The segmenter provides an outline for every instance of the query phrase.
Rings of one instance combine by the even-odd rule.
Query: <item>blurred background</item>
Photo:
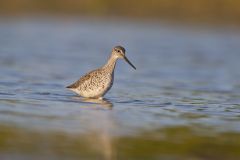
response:
[[[119,1],[119,0],[114,1],[108,0],[39,0],[1,0],[0,5],[0,14],[6,16],[32,15],[45,14],[52,15],[50,14],[59,15],[83,16],[106,17],[117,17],[145,19],[164,20],[171,20],[193,22],[200,23],[198,22],[205,23],[207,22],[216,23],[239,24],[240,14],[239,8],[240,4],[239,0],[214,0],[210,1],[206,0],[180,0],[143,0],[139,1],[135,0],[130,1],[124,0]]]
[[[236,0],[137,0],[31,0],[0,0],[0,160],[7,160],[70,160],[81,159],[120,160],[124,159],[141,160],[234,160],[240,159],[240,49],[240,1]],[[106,61],[112,48],[117,45],[123,45],[126,49],[126,54],[133,64],[137,67],[136,71],[123,61],[119,60],[116,68],[114,85],[107,95],[105,100],[85,100],[64,88],[75,81],[82,75],[87,72],[103,65]]]

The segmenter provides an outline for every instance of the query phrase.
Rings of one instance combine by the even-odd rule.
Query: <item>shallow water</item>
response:
[[[162,159],[171,160],[240,159],[240,85],[240,52],[240,31],[225,28],[197,28],[185,26],[171,26],[164,24],[131,22],[127,21],[106,21],[81,19],[63,20],[42,18],[44,19],[0,20],[0,154],[0,159],[88,159]],[[88,71],[104,64],[110,53],[112,47],[120,44],[126,47],[128,59],[137,67],[136,71],[123,61],[119,61],[116,68],[114,86],[106,96],[104,101],[93,101],[85,100],[64,88]]]

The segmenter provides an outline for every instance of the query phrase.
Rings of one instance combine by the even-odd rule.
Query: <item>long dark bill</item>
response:
[[[124,56],[124,60],[136,70],[136,67],[128,60],[126,56]]]

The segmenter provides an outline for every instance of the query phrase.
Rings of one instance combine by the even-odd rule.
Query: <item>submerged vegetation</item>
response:
[[[147,159],[157,159],[161,158],[168,159],[177,159],[181,160],[192,159],[200,160],[202,159],[206,160],[210,159],[223,160],[234,160],[240,158],[240,153],[239,149],[240,145],[240,134],[228,132],[226,133],[218,133],[202,134],[193,130],[192,128],[182,126],[165,128],[153,131],[142,132],[137,135],[127,136],[117,136],[105,135],[104,139],[98,133],[78,134],[71,134],[62,132],[46,131],[36,131],[28,129],[23,129],[16,127],[5,126],[1,125],[0,138],[0,153],[9,157],[7,153],[11,153],[12,156],[16,155],[20,158],[39,157],[44,157],[44,159],[71,159],[76,157],[86,159]]]
[[[26,14],[33,13],[66,14],[74,15],[101,16],[109,16],[132,17],[142,18],[167,19],[172,19],[182,21],[207,22],[213,22],[236,23],[240,23],[240,0],[193,0],[150,0],[152,1],[146,0],[130,0],[118,0],[114,1],[110,0],[83,0],[79,1],[73,0],[34,0],[36,1],[28,0],[4,0],[0,2],[0,14],[4,15],[19,15],[19,13]]]

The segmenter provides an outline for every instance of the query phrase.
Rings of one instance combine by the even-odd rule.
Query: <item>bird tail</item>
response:
[[[68,86],[65,87],[70,89],[74,88],[74,84],[72,84]]]

